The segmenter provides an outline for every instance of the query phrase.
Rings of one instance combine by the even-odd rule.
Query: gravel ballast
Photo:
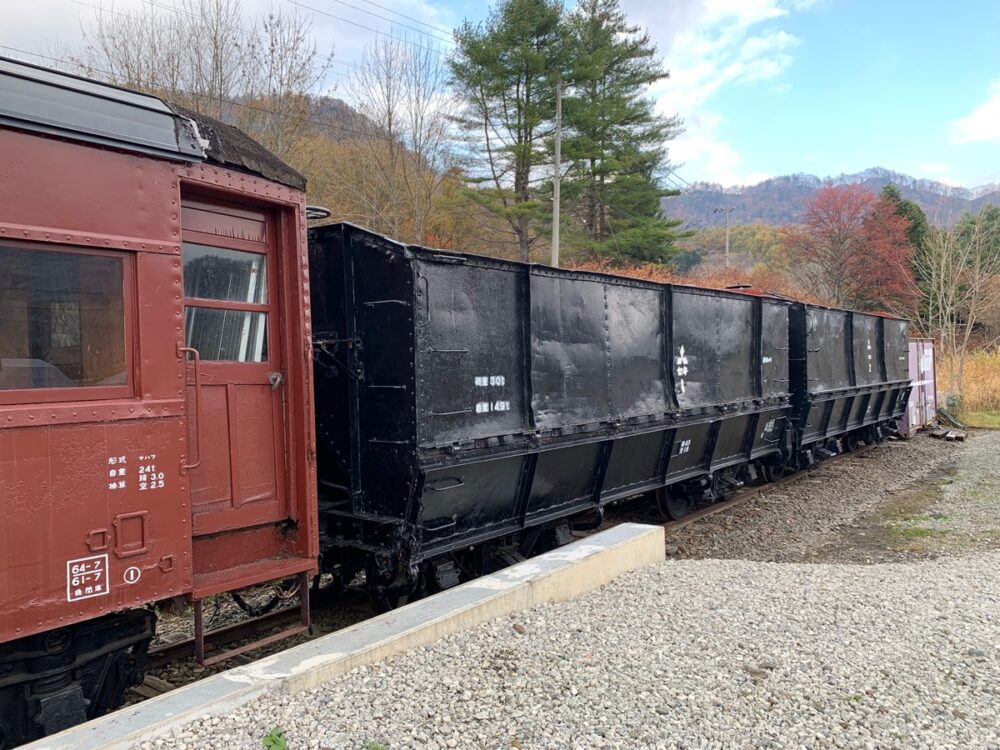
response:
[[[270,696],[226,717],[199,722],[149,747],[259,747],[260,738],[275,725],[284,729],[292,748],[362,748],[376,743],[395,748],[810,747],[1000,747],[997,717],[1000,706],[1000,583],[997,578],[1000,555],[991,552],[980,557],[864,567],[722,561],[670,561],[626,577],[591,595],[571,603],[542,607],[515,619],[506,618],[370,668],[360,669],[322,689],[294,696]]]
[[[626,576],[581,599],[504,618],[350,674],[319,689],[292,696],[271,694],[226,716],[207,718],[142,746],[149,748],[261,748],[261,737],[277,726],[285,731],[289,749],[486,748],[1000,748],[1000,551],[977,544],[945,545],[930,554],[899,558],[844,556],[813,563],[815,549],[828,550],[830,532],[847,525],[854,534],[861,515],[876,513],[907,485],[906,464],[912,479],[939,482],[944,467],[953,471],[930,510],[951,502],[955,528],[997,521],[1000,505],[996,479],[1000,433],[982,433],[962,447],[926,440],[875,451],[864,462],[888,469],[850,480],[844,470],[848,460],[813,474],[819,495],[838,490],[838,506],[821,511],[815,524],[793,517],[781,525],[779,510],[805,511],[817,499],[797,488],[740,513],[742,523],[685,539],[691,552],[726,548],[751,559],[674,559]],[[860,482],[857,496],[844,490],[851,481]]]
[[[853,456],[849,455],[824,464],[793,482],[768,491],[731,510],[684,528],[667,542],[677,548],[679,557],[743,559],[780,562],[852,562],[861,564],[905,560],[912,556],[879,539],[875,545],[848,532],[855,526],[878,525],[892,495],[934,480],[953,469],[960,457],[970,451],[1000,450],[1000,432],[979,435],[968,443],[950,443],[922,435],[910,441],[890,441]],[[969,461],[970,474],[978,477],[982,464]]]

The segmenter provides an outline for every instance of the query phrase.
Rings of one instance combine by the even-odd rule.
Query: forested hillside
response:
[[[895,185],[904,199],[913,200],[935,225],[951,225],[966,211],[976,212],[984,203],[1000,204],[1000,185],[987,185],[971,190],[951,186],[931,180],[919,179],[881,168],[872,168],[856,174],[842,175],[824,180],[812,175],[800,174],[771,178],[755,185],[725,188],[709,183],[695,183],[678,197],[662,200],[662,206],[666,215],[681,219],[694,228],[724,225],[724,216],[714,212],[720,206],[733,206],[732,221],[742,224],[758,222],[774,225],[797,223],[801,220],[806,200],[824,185],[859,184],[876,194],[889,184]]]

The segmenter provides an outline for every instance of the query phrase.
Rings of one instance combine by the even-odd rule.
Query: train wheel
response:
[[[657,506],[662,516],[674,520],[680,520],[689,514],[693,506],[693,502],[684,491],[676,492],[667,487],[663,487],[656,491]]]
[[[766,483],[772,483],[776,482],[784,476],[785,470],[784,465],[776,464],[762,463],[760,467],[762,477]]]
[[[845,452],[852,452],[856,451],[859,445],[859,439],[857,435],[852,433],[843,438],[843,445]]]

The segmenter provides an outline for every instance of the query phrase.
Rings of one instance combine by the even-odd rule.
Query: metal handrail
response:
[[[194,384],[195,392],[195,406],[197,453],[197,461],[186,464],[182,458],[181,469],[182,473],[199,467],[202,462],[201,448],[202,442],[201,393],[202,380],[201,382],[200,353],[197,349],[178,344],[177,349],[178,356],[183,357],[187,352],[191,354],[194,367],[195,380]]]

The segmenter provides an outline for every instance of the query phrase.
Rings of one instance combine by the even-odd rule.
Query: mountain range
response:
[[[736,224],[759,222],[776,225],[800,222],[805,200],[823,185],[862,184],[876,194],[887,184],[895,184],[904,198],[912,200],[922,207],[932,224],[949,225],[968,210],[974,212],[985,203],[1000,203],[1000,184],[990,184],[971,189],[956,187],[932,180],[916,178],[890,170],[876,167],[857,173],[822,179],[810,174],[796,174],[772,178],[751,186],[724,187],[718,184],[694,182],[679,196],[660,199],[663,210],[668,217],[684,219],[689,227],[696,228],[725,225],[724,213],[715,213],[715,209],[724,206],[732,207],[731,221]]]

